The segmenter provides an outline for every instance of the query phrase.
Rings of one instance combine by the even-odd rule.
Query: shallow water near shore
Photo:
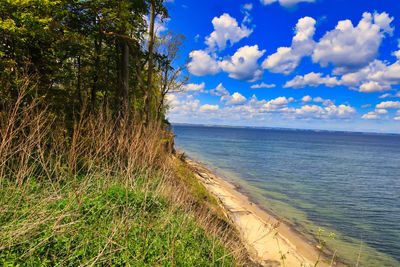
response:
[[[318,228],[324,229],[326,234],[333,231],[337,238],[328,242],[330,248],[346,263],[355,266],[361,249],[360,266],[400,266],[400,136],[334,132],[301,131],[274,129],[235,128],[173,125],[177,147],[184,150],[187,155],[195,159],[206,163],[233,182],[239,184],[246,193],[263,208],[270,211],[310,238],[317,235]]]

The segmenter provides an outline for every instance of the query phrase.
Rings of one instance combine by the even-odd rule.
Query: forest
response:
[[[29,90],[30,97],[43,97],[43,101],[52,111],[58,120],[66,123],[71,122],[83,112],[110,112],[114,117],[129,116],[146,124],[152,121],[166,123],[165,112],[167,108],[166,97],[168,92],[181,91],[188,78],[185,74],[185,65],[178,66],[179,50],[183,46],[184,36],[172,32],[159,36],[154,21],[168,18],[168,12],[162,0],[146,1],[136,0],[132,1],[110,0],[102,1],[96,0],[38,1],[26,0],[2,1],[0,12],[1,20],[0,24],[1,40],[0,52],[1,60],[1,100],[12,101],[18,97],[18,82],[29,77],[30,87],[35,84],[35,90]]]

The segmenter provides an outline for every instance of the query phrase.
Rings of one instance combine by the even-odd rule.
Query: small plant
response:
[[[285,263],[286,255],[288,253],[283,253],[280,246],[278,236],[279,233],[276,230],[276,233],[274,235],[274,239],[276,239],[277,245],[279,250],[279,254],[280,254],[283,267],[285,267]]]
[[[315,267],[320,263],[322,254],[323,254],[324,249],[326,246],[327,241],[323,236],[324,230],[320,228],[319,227],[317,236],[318,238],[318,243],[317,247],[319,252],[318,255],[318,257],[314,265],[314,267]],[[332,233],[329,233],[327,237],[332,240],[335,239],[335,234],[331,232]],[[333,264],[334,258],[336,254],[336,252],[333,256],[331,263],[332,264]]]

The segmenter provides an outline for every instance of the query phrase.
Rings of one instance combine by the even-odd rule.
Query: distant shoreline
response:
[[[244,129],[250,129],[279,130],[299,132],[305,132],[328,133],[336,133],[349,134],[360,135],[383,136],[393,136],[400,137],[400,133],[382,132],[359,131],[338,130],[316,129],[309,129],[278,127],[274,127],[252,126],[239,126],[227,125],[205,124],[180,123],[171,123],[172,126],[182,126],[205,127],[223,128]]]

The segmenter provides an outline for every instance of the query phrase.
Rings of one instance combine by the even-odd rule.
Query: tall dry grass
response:
[[[247,262],[247,255],[234,230],[218,214],[218,208],[206,193],[198,194],[199,186],[195,181],[187,182],[188,171],[184,166],[176,167],[180,162],[171,156],[172,135],[163,129],[162,125],[155,123],[145,128],[133,119],[121,117],[116,118],[104,110],[95,114],[82,110],[73,123],[72,129],[67,129],[66,122],[57,117],[40,98],[31,98],[34,87],[29,78],[20,80],[18,95],[14,101],[9,100],[1,102],[0,123],[0,264],[53,265],[198,265],[241,265]]]

